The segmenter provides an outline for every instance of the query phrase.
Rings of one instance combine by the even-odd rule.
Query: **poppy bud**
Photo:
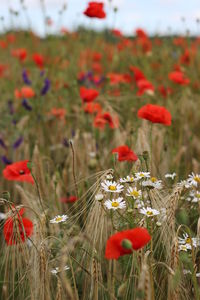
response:
[[[127,239],[123,239],[121,243],[121,246],[125,249],[129,249],[127,250],[132,249],[132,242],[131,241]]]

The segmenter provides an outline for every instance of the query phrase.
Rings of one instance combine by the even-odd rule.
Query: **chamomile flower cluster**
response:
[[[151,189],[162,189],[162,181],[156,178],[151,176],[150,172],[137,172],[123,177],[118,180],[114,179],[114,175],[107,175],[104,181],[101,182],[99,192],[95,196],[95,200],[99,201],[103,201],[104,208],[111,210],[126,209],[130,211],[132,209],[138,209],[140,213],[149,216],[155,216],[161,213],[160,212],[150,207],[150,203],[149,196],[147,191]]]
[[[199,245],[200,247],[200,242],[199,238],[192,238],[186,233],[184,233],[182,238],[179,237],[178,240],[179,247],[179,251],[183,251],[187,252],[187,251],[192,249],[192,247],[197,248]]]

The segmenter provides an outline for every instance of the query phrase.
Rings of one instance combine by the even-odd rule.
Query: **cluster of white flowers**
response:
[[[112,174],[107,175],[105,180],[101,184],[101,190],[95,196],[95,200],[100,201],[104,200],[104,206],[108,209],[116,210],[119,209],[125,209],[128,202],[122,196],[122,192],[124,197],[128,197],[130,200],[134,200],[132,208],[139,209],[139,213],[146,215],[147,217],[154,216],[160,214],[160,212],[156,210],[149,207],[150,203],[147,198],[144,188],[146,187],[150,189],[154,188],[155,189],[162,189],[162,181],[154,177],[151,177],[150,172],[136,172],[135,174],[124,177],[119,179],[119,181],[114,181]],[[109,199],[107,198],[107,194],[110,194]],[[144,199],[147,206],[145,209]],[[110,197],[112,194],[112,199]]]
[[[66,265],[65,267],[64,265],[64,267],[61,271],[59,267],[57,267],[51,270],[51,272],[54,276],[55,275],[60,272],[63,271],[70,269],[70,267]]]
[[[179,237],[178,240],[179,247],[179,251],[183,251],[187,252],[187,251],[192,249],[192,245],[194,248],[198,248],[196,247],[200,246],[200,240],[198,238],[194,238],[188,237],[190,236],[186,233],[184,233],[182,238]]]

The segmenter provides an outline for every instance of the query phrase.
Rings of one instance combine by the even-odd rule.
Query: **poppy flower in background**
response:
[[[146,78],[143,73],[139,68],[134,66],[130,66],[129,68],[134,74],[134,79],[137,83],[139,80],[144,80],[142,79],[146,80]]]
[[[138,86],[137,96],[141,96],[145,93],[147,93],[151,95],[155,94],[154,93],[154,85],[153,87],[152,83],[145,79],[140,79],[142,80],[137,81],[137,88]]]
[[[66,109],[62,108],[55,108],[55,107],[51,109],[50,114],[51,115],[56,117],[57,118],[61,120],[65,119],[66,113]]]
[[[188,49],[186,49],[184,53],[181,55],[180,59],[180,63],[183,64],[189,65],[191,62],[191,55]]]
[[[21,242],[25,242],[25,241],[28,237],[32,235],[33,231],[33,225],[32,221],[27,218],[23,218],[22,215],[23,215],[25,211],[23,208],[18,211],[19,212],[15,211],[13,212],[13,216],[7,218],[4,224],[3,232],[5,240],[8,246],[9,245],[14,245]]]
[[[3,64],[0,64],[0,78],[4,76],[5,72],[8,68],[8,66]]]
[[[12,51],[11,53],[13,57],[16,57],[22,62],[26,59],[27,55],[27,50],[24,48],[21,48],[17,49],[12,50]]]
[[[68,197],[64,197],[60,198],[60,202],[65,203],[73,203],[77,201],[79,199],[75,196],[72,195]]]
[[[139,28],[135,30],[136,36],[141,39],[145,39],[149,37],[148,36],[147,34],[143,29]]]
[[[34,53],[32,56],[32,58],[36,65],[41,69],[43,69],[44,65],[44,56],[38,53]]]
[[[169,79],[175,83],[182,85],[187,85],[191,82],[190,81],[185,75],[182,71],[174,71],[170,73],[169,72],[168,78],[169,76]]]
[[[119,38],[123,37],[123,35],[121,31],[117,29],[113,29],[112,31],[111,29],[111,33],[115,36]]]
[[[119,120],[117,116],[110,116],[112,115],[108,112],[107,112],[100,114],[102,113],[97,114],[95,118],[93,123],[94,127],[101,129],[104,129],[105,125],[108,124],[110,128],[114,129],[119,127]]]
[[[149,233],[146,228],[140,227],[132,229],[131,229],[118,232],[110,237],[107,241],[105,253],[105,257],[108,259],[117,259],[121,256],[128,254],[132,254],[133,250],[138,250],[144,247],[151,239],[151,237]]]
[[[110,73],[107,74],[107,79],[108,77],[111,85],[116,85],[122,83],[131,83],[131,76],[128,74],[111,73]]]
[[[6,167],[3,171],[3,175],[5,179],[12,181],[28,182],[32,184],[34,184],[34,181],[30,171],[28,167],[27,166],[28,160],[24,160],[26,161],[22,161],[16,162],[6,166]]]
[[[170,87],[166,87],[162,85],[160,85],[159,87],[158,85],[158,90],[163,97],[165,98],[170,95],[171,95],[173,91],[172,90]]]
[[[80,96],[83,102],[91,102],[93,101],[98,97],[99,93],[97,90],[93,89],[89,89],[84,87],[80,87]]]
[[[118,155],[118,161],[136,161],[138,158],[136,154],[126,145],[123,145],[113,149],[112,152],[113,153],[117,153]]]
[[[89,102],[88,104],[87,102],[84,108],[84,112],[91,114],[98,113],[100,113],[102,110],[102,108],[100,104],[99,103]]]
[[[106,17],[106,13],[104,11],[104,3],[100,2],[90,2],[89,1],[88,6],[84,12],[84,16],[85,15],[88,17],[93,18],[97,18],[102,19]]]
[[[35,92],[34,91],[31,87],[25,86],[21,88],[21,90],[16,89],[14,93],[16,98],[18,99],[27,98],[31,98],[35,96]]]
[[[147,104],[139,109],[137,114],[139,118],[145,119],[153,123],[158,123],[168,126],[172,125],[171,124],[171,115],[170,113],[165,107],[157,105],[151,104]]]

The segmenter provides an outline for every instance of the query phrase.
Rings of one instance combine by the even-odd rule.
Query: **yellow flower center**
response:
[[[146,214],[150,216],[154,214],[153,213],[152,211],[147,211]]]
[[[119,203],[117,202],[112,202],[111,206],[112,204],[112,207],[118,207],[119,205]]]
[[[187,251],[187,247],[185,245],[181,245],[181,249],[185,251],[186,249]]]
[[[133,190],[130,194],[132,195],[130,196],[138,197],[139,196],[139,192],[135,190]]]
[[[130,177],[129,181],[132,182],[134,181],[134,178],[132,177]]]
[[[56,217],[55,221],[57,222],[62,221],[62,217]]]
[[[197,196],[195,197],[200,199],[200,193],[198,193],[194,196]]]
[[[200,177],[199,176],[195,176],[194,179],[197,183],[200,183]]]
[[[188,244],[192,244],[192,242],[191,238],[188,237],[185,242]]]
[[[110,185],[109,188],[109,190],[114,191],[118,190],[117,189],[116,186],[112,185]]]
[[[157,180],[157,178],[155,177],[151,177],[151,180],[154,184]]]
[[[140,177],[144,177],[145,175],[142,173],[139,174]]]

